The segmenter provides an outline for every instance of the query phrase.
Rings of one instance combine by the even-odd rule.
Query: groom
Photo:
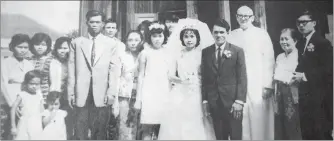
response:
[[[211,30],[216,43],[206,48],[202,52],[202,95],[203,103],[208,103],[209,110],[212,115],[215,132],[217,140],[226,140],[230,137],[231,140],[242,140],[242,119],[243,105],[246,101],[247,79],[245,61],[244,52],[242,48],[236,46],[226,42],[226,37],[230,28],[229,24],[224,19],[218,19]]]

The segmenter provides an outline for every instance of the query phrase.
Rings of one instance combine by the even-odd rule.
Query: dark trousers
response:
[[[60,109],[67,111],[67,117],[66,115],[65,120],[67,135],[67,140],[73,140],[74,138],[74,132],[75,114],[75,110],[71,108],[70,107],[67,99],[64,94],[64,98],[63,96],[61,100],[61,105]]]
[[[321,105],[322,99],[321,101],[319,97],[313,96],[310,94],[301,94],[299,101],[300,107],[300,119],[302,135],[302,139],[305,140],[327,140],[326,133],[328,137],[328,131],[326,131],[326,127],[325,122],[326,120],[323,109],[322,109]]]
[[[88,129],[90,129],[91,133],[91,140],[106,140],[107,138],[107,128],[110,117],[110,111],[111,111],[110,107],[106,106],[107,107],[96,107],[94,102],[92,88],[92,80],[91,83],[88,96],[84,107],[77,107],[77,113],[76,126],[75,124],[76,129],[75,133],[76,135],[76,139],[81,140],[89,140],[88,135]]]
[[[213,120],[215,133],[216,135],[217,140],[228,140],[230,136],[231,141],[232,140],[241,140],[242,138],[242,118],[239,120],[235,119],[230,112],[230,109],[225,108],[220,98],[218,98],[216,108],[211,108],[211,112]]]

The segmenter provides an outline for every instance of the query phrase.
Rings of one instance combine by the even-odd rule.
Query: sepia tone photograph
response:
[[[333,128],[333,0],[293,0],[289,1],[267,0],[107,0],[103,1],[91,0],[63,1],[21,1],[1,0],[1,82],[0,105],[0,140],[333,140],[334,135]]]

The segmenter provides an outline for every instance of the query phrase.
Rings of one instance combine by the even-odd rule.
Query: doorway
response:
[[[219,16],[219,5],[218,1],[196,1],[197,3],[197,9],[198,19],[203,22],[207,24],[210,29],[211,29],[215,21]]]

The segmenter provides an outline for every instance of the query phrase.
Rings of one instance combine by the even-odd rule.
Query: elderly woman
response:
[[[60,108],[67,111],[68,115],[66,116],[65,121],[67,130],[67,139],[72,139],[74,131],[74,124],[73,126],[74,121],[73,120],[74,116],[72,108],[69,106],[67,98],[67,88],[68,68],[68,64],[69,48],[71,43],[71,39],[67,37],[61,37],[56,40],[56,41],[54,45],[54,49],[52,52],[53,58],[50,64],[50,69],[49,73],[50,79],[50,91],[57,91],[62,93],[62,95],[60,101]]]
[[[1,109],[1,129],[0,127],[1,135],[1,139],[6,139],[4,140],[10,139],[8,135],[10,134],[10,127],[9,116],[10,108],[14,102],[17,94],[21,91],[21,84],[24,79],[24,75],[29,71],[34,69],[33,64],[24,58],[29,50],[29,46],[30,40],[29,36],[25,34],[15,34],[12,38],[8,48],[13,52],[13,55],[9,57],[2,60],[1,63],[1,94],[4,99],[0,100],[1,102],[0,111]]]
[[[301,140],[301,132],[299,119],[298,100],[298,87],[294,84],[290,84],[293,74],[298,64],[298,51],[296,47],[297,39],[297,32],[293,29],[287,28],[282,30],[280,37],[280,44],[284,52],[278,55],[276,62],[274,77],[275,83],[276,102],[277,109],[275,117],[275,126],[276,128],[275,139],[284,140]]]
[[[41,71],[42,75],[41,89],[43,96],[44,99],[46,99],[46,97],[49,91],[49,76],[50,64],[52,60],[53,56],[49,53],[51,52],[52,41],[49,35],[48,35],[44,33],[35,33],[31,40],[31,45],[29,49],[33,55],[31,60],[34,66],[35,70],[37,70]]]

